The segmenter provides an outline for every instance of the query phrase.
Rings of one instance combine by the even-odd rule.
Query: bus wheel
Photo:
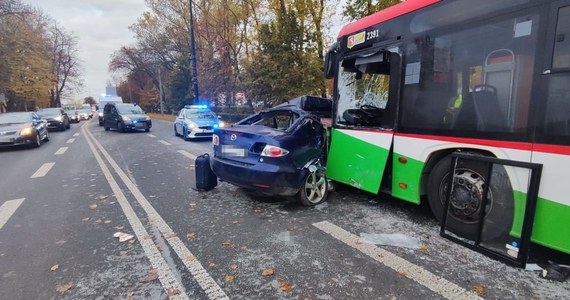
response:
[[[477,238],[479,216],[481,211],[482,197],[486,182],[486,164],[459,159],[455,171],[454,188],[450,198],[449,214],[446,220],[446,228],[454,234],[473,240]],[[500,165],[495,165],[492,173],[493,178],[488,195],[488,201],[485,210],[484,224],[482,240],[488,240],[507,235],[512,227],[514,212],[514,199],[513,192],[508,175],[504,167]],[[440,221],[444,212],[445,199],[448,193],[448,184],[451,156],[447,156],[435,165],[428,179],[428,200],[431,209],[436,218]]]

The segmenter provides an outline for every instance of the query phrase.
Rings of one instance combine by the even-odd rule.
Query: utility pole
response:
[[[199,103],[198,74],[197,71],[196,61],[196,49],[195,45],[194,26],[193,5],[192,0],[189,0],[190,25],[190,53],[190,59],[192,67],[191,72],[193,85],[194,103],[197,104]]]
[[[161,115],[165,114],[164,113],[163,104],[163,95],[162,86],[161,75],[161,71],[160,67],[158,68],[159,90],[160,108]]]

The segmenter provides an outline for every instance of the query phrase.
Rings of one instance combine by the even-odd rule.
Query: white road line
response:
[[[144,196],[137,187],[102,146],[93,136],[91,132],[87,130],[85,133],[92,139],[94,143],[123,182],[133,195],[137,201],[147,214],[149,220],[156,226],[197,282],[204,291],[209,299],[230,299],[227,295],[210,275],[198,260],[185,245]]]
[[[72,136],[77,137],[81,134],[80,133],[76,133]]]
[[[156,138],[156,136],[152,134],[148,134],[146,135],[152,138]]]
[[[68,147],[62,147],[58,149],[59,150],[55,152],[54,155],[62,155],[67,151]]]
[[[483,299],[474,293],[469,291],[406,260],[388,251],[371,244],[362,243],[359,237],[327,221],[323,221],[312,224],[317,228],[348,245],[360,251],[375,260],[401,274],[406,274],[406,277],[422,285],[447,299]]]
[[[55,164],[55,162],[51,162],[49,163],[45,163],[29,178],[37,178],[46,176],[47,174],[50,170]]]
[[[152,266],[158,271],[159,279],[165,291],[174,290],[180,291],[180,294],[173,297],[169,297],[169,299],[189,299],[187,295],[184,291],[184,287],[175,276],[157,247],[139,219],[123,193],[121,189],[113,177],[108,167],[104,164],[103,160],[93,144],[95,138],[91,137],[86,139],[90,148],[94,155],[103,173],[110,185],[113,192],[133,230]],[[86,129],[82,127],[85,135]]]
[[[1,207],[0,205],[0,229],[5,225],[10,218],[22,203],[25,199],[26,198],[22,198],[20,199],[10,200],[5,202]]]
[[[162,140],[157,141],[164,145],[168,146],[173,145],[163,140]]]
[[[184,150],[179,150],[178,153],[182,154],[184,156],[193,160],[194,160],[198,157],[193,154]]]
[[[72,139],[69,139],[65,142],[68,144],[70,144],[74,142],[75,140],[75,138],[70,138]]]

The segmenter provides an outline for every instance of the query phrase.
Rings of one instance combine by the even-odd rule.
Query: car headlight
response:
[[[225,122],[221,121],[220,121],[218,125],[219,128],[224,128],[226,126]]]
[[[122,116],[122,120],[124,121],[128,121],[127,122],[132,120],[127,116]]]
[[[63,117],[62,116],[58,116],[54,118],[56,121],[60,121],[60,123],[63,119]]]
[[[19,135],[21,136],[25,136],[32,135],[33,133],[33,128],[31,127],[26,127],[28,128],[21,129]]]
[[[98,115],[99,117],[103,117],[103,113],[101,112],[99,112]]]
[[[187,122],[188,127],[191,129],[193,129],[197,127],[195,123],[189,122]]]

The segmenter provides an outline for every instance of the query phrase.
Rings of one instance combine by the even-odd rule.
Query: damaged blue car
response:
[[[267,195],[296,196],[303,205],[310,206],[325,202],[328,192],[328,184],[324,169],[326,157],[326,131],[320,118],[331,118],[332,110],[332,102],[324,98],[309,96],[302,96],[250,116],[227,128],[215,128],[213,138],[214,154],[210,162],[213,171],[220,180],[248,189],[259,191]]]

